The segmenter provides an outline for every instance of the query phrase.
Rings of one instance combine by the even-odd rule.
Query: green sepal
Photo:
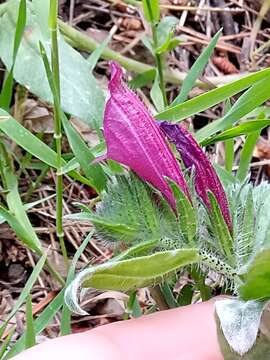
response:
[[[211,206],[211,210],[209,210],[209,215],[211,223],[211,229],[217,241],[218,241],[219,249],[222,254],[227,260],[230,265],[234,265],[235,259],[233,253],[233,241],[228,227],[225,221],[219,205],[216,198],[212,192],[208,191],[208,196]]]
[[[178,222],[181,230],[186,240],[189,245],[195,245],[195,238],[197,230],[197,224],[196,213],[190,201],[186,196],[180,189],[176,183],[168,178],[166,178],[173,192],[174,196],[176,200],[176,208],[178,215]]]

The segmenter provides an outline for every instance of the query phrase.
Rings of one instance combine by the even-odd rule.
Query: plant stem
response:
[[[164,104],[165,108],[168,104],[168,99],[167,101],[165,82],[164,80],[163,67],[161,54],[158,54],[156,50],[157,50],[158,46],[158,41],[156,24],[153,18],[152,8],[151,5],[150,0],[146,0],[146,2],[150,16],[151,20],[151,26],[152,34],[154,49],[156,64],[158,72],[159,80],[159,84],[162,94]]]
[[[191,270],[191,275],[195,282],[200,292],[202,301],[206,301],[210,299],[211,297],[211,289],[206,285],[205,284],[205,276],[193,267]]]
[[[68,259],[67,252],[64,239],[63,224],[63,175],[61,175],[62,159],[62,134],[60,100],[60,86],[59,63],[59,53],[58,49],[57,28],[58,0],[50,0],[50,6],[49,25],[51,33],[51,54],[52,72],[54,84],[55,86],[57,99],[54,99],[54,135],[56,147],[57,157],[56,187],[56,233],[60,243],[61,249],[67,268],[68,268]]]
[[[150,288],[150,293],[152,297],[155,301],[160,310],[168,310],[169,308],[169,307],[166,301],[159,285],[157,285],[155,286]]]

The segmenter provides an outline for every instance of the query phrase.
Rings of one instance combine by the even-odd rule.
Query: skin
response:
[[[86,332],[67,336],[48,341],[32,348],[18,355],[13,359],[20,360],[43,360],[54,359],[59,355],[66,360],[72,360],[76,359],[85,360],[136,360],[140,359],[167,360],[224,360],[220,351],[217,338],[214,316],[214,303],[217,299],[198,304],[160,312],[139,318],[115,323],[99,327]]]

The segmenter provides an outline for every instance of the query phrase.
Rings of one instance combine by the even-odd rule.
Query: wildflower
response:
[[[172,124],[164,121],[159,123],[160,128],[169,141],[173,143],[180,154],[181,157],[186,168],[190,169],[194,167],[195,171],[195,187],[198,194],[207,207],[211,210],[211,206],[207,192],[210,191],[214,194],[218,202],[225,221],[230,229],[232,228],[231,219],[227,198],[222,185],[211,163],[206,156],[202,149],[191,134],[183,127],[176,124]]]
[[[140,177],[145,181],[149,182],[165,196],[174,210],[176,208],[175,199],[165,177],[172,179],[188,197],[188,189],[179,165],[167,143],[159,127],[142,102],[133,91],[130,90],[122,80],[122,71],[118,64],[112,62],[110,66],[111,68],[111,79],[109,83],[110,97],[106,104],[104,118],[104,135],[107,146],[107,151],[106,158],[114,160],[131,168]]]

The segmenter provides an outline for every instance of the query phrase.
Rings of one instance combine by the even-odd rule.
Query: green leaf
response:
[[[219,248],[221,252],[226,258],[230,265],[234,265],[234,257],[232,252],[233,247],[232,238],[230,232],[222,214],[221,210],[217,201],[213,193],[212,194],[209,190],[208,194],[209,200],[211,204],[211,210],[209,210],[209,214],[212,226],[212,229],[217,240],[219,244]]]
[[[216,163],[213,164],[213,165],[219,177],[222,182],[222,183],[225,187],[232,184],[235,184],[237,180],[235,176],[234,176],[229,172],[225,169],[220,166]]]
[[[199,260],[197,250],[193,249],[181,249],[171,251],[159,252],[149,256],[140,257],[121,261],[111,261],[101,265],[92,267],[81,272],[68,288],[65,294],[65,300],[70,309],[80,314],[85,314],[78,304],[77,295],[77,291],[81,286],[86,287],[91,287],[99,289],[127,291],[138,288],[144,287],[162,282],[165,277],[182,267],[193,263]]]
[[[76,267],[78,261],[80,257],[83,253],[90,240],[91,240],[94,232],[92,230],[86,237],[77,250],[72,260],[72,262],[69,268],[65,287],[67,287],[71,282],[74,279]],[[69,309],[66,305],[64,302],[63,307],[61,319],[61,336],[67,335],[71,333],[71,313]]]
[[[112,38],[113,33],[109,33],[109,34],[100,44],[91,54],[88,58],[87,60],[89,64],[90,71],[93,72],[94,68],[96,67],[97,63],[105,49],[108,45]]]
[[[204,141],[214,134],[227,128],[232,125],[253,110],[258,106],[264,103],[270,96],[270,75],[264,79],[257,82],[240,97],[234,104],[224,117],[211,123],[200,130],[196,134],[196,138],[200,143]]]
[[[177,300],[179,306],[184,306],[189,305],[193,302],[192,301],[194,290],[193,285],[188,283],[187,285],[186,285],[182,288]]]
[[[153,86],[152,87],[150,93],[151,100],[152,100],[157,110],[160,111],[163,109],[164,109],[164,104],[162,92],[159,85],[159,76],[157,70]]]
[[[189,93],[194,86],[197,79],[200,77],[212,54],[223,29],[220,29],[215,35],[209,44],[200,55],[196,60],[189,71],[183,82],[180,93],[179,94],[174,100],[170,106],[174,106],[183,103],[187,98]]]
[[[62,123],[69,142],[71,148],[84,173],[87,178],[91,183],[93,188],[99,193],[105,188],[106,182],[106,177],[100,164],[90,164],[95,158],[90,149],[86,144],[80,135],[68,120],[64,114],[62,114]]]
[[[234,160],[234,139],[226,139],[224,143],[225,161],[225,169],[230,173],[232,173],[233,166]],[[231,109],[231,102],[229,98],[225,103],[225,108],[224,106],[225,114]]]
[[[251,134],[247,136],[242,150],[241,152],[240,159],[239,167],[236,175],[239,180],[240,181],[244,181],[247,176],[249,171],[249,167],[253,156],[253,154],[256,144],[261,132],[261,130],[257,131],[255,131]]]
[[[135,257],[148,255],[158,244],[156,240],[152,241],[146,241],[134,246],[123,252],[122,252],[117,256],[113,259],[118,261]]]
[[[10,330],[8,335],[5,340],[1,343],[0,355],[0,359],[3,359],[4,355],[8,352],[8,348],[9,348],[14,334],[15,332],[15,327]]]
[[[253,73],[233,82],[207,92],[183,103],[169,108],[163,112],[155,116],[159,120],[166,120],[174,122],[178,122],[188,117],[192,116],[201,112],[207,109],[248,88],[253,84],[270,75],[270,69],[266,69]]]
[[[28,295],[26,303],[26,323],[25,342],[25,349],[29,348],[35,345],[36,345],[36,337],[34,327],[34,323],[32,311],[32,302],[31,297],[32,296]]]
[[[168,283],[166,281],[162,284],[160,284],[160,287],[163,295],[167,304],[168,304],[169,308],[175,308],[179,306]]]
[[[247,300],[269,298],[270,296],[270,284],[269,280],[270,276],[270,249],[265,249],[267,250],[263,250],[257,254],[249,267],[248,271],[245,275],[245,279],[244,283],[240,288],[240,294],[242,299]]]
[[[53,150],[20,124],[20,123],[13,118],[4,110],[0,109],[0,129],[16,143],[28,152],[43,162],[54,168],[57,168],[57,154]],[[70,176],[79,181],[90,186],[92,185],[87,179],[83,177],[75,171],[70,171],[69,174]],[[62,160],[63,168],[67,163],[63,160]]]
[[[266,127],[270,125],[270,120],[253,120],[246,122],[242,123],[239,125],[224,131],[217,135],[212,137],[211,138],[201,142],[201,146],[206,146],[210,144],[213,144],[217,142],[235,138],[239,136],[252,134],[252,133],[260,131]]]
[[[156,54],[161,54],[159,55],[166,53],[169,49],[171,46],[173,38],[174,33],[175,32],[171,31],[167,34],[167,37],[164,43],[155,50]]]
[[[173,16],[165,16],[159,23],[156,30],[157,32],[157,42],[158,42],[156,50],[155,48],[155,53],[162,54],[169,50],[172,46],[172,44],[173,40],[177,40],[177,43],[179,43],[180,39],[173,39],[174,31],[176,26],[178,22],[177,18]]]
[[[156,70],[155,69],[151,69],[135,76],[129,83],[129,86],[134,89],[140,88],[145,86],[150,83],[155,79],[156,74]]]
[[[86,220],[93,223],[95,225],[100,226],[104,229],[105,229],[112,234],[114,233],[119,237],[119,241],[123,236],[127,241],[128,238],[133,237],[137,230],[136,228],[133,228],[124,224],[117,223],[111,222],[102,217],[97,215],[94,213],[92,214],[88,212],[80,212],[82,213],[72,214],[65,217],[72,220],[80,220],[84,221]]]
[[[128,243],[138,243],[142,241],[156,240],[161,238],[161,222],[158,208],[153,201],[150,190],[145,183],[141,181],[138,177],[131,173],[127,176],[123,175],[118,175],[114,181],[108,181],[107,187],[102,196],[102,200],[98,205],[91,221],[93,221],[98,235],[104,240],[116,244],[120,241],[124,241]]]
[[[169,184],[173,192],[174,196],[176,200],[176,204],[177,212],[179,216],[178,220],[181,230],[189,245],[194,246],[196,232],[197,230],[197,223],[195,210],[190,202],[185,195],[176,184],[172,180],[168,179]]]
[[[234,247],[235,249],[235,253],[238,259],[238,267],[246,268],[252,254],[253,249],[253,245],[256,239],[255,228],[256,215],[254,207],[253,193],[252,188],[250,188],[245,198],[244,207],[241,211],[236,214],[237,217],[235,226],[237,226],[235,233],[235,243]]]
[[[13,172],[8,161],[4,155],[0,159],[3,165],[2,174],[3,180],[7,191],[6,200],[9,210],[7,210],[0,205],[0,213],[2,217],[6,220],[16,233],[23,242],[31,249],[40,253],[41,249],[41,244],[30,222],[28,217],[24,206],[21,200],[18,188],[18,184],[16,175]]]
[[[137,318],[141,316],[142,316],[142,311],[139,302],[137,298],[137,294],[136,291],[133,291],[129,298],[129,300],[127,306],[126,313],[131,315],[132,317]]]
[[[160,18],[160,13],[159,0],[142,0],[143,8],[145,17],[148,22],[153,23],[158,22]]]
[[[23,226],[16,218],[15,216],[11,214],[8,210],[0,206],[0,215],[3,222],[7,222],[16,234],[21,241],[28,247],[33,250],[38,252],[40,249],[40,247],[36,245],[36,243],[32,241],[32,239],[29,235],[29,234]]]
[[[64,288],[47,307],[35,321],[34,324],[35,334],[37,335],[42,332],[51,321],[63,304],[64,292]],[[16,342],[15,344],[8,353],[3,360],[5,360],[9,359],[13,357],[25,349],[25,332]]]
[[[10,105],[12,95],[13,81],[13,71],[18,51],[22,38],[26,23],[26,0],[21,0],[19,6],[17,17],[15,33],[13,45],[12,65],[9,72],[3,84],[0,96],[0,106],[8,110]]]
[[[59,175],[63,175],[68,173],[79,168],[80,166],[80,165],[75,157],[74,157],[63,166]]]
[[[78,117],[83,120],[92,127],[101,124],[105,100],[104,95],[96,80],[89,70],[89,63],[76,51],[64,41],[61,35],[59,35],[60,80],[61,84],[61,104],[64,111]],[[23,85],[40,98],[51,103],[53,102],[52,96],[44,68],[42,60],[39,53],[39,42],[46,44],[46,50],[49,54],[49,44],[47,40],[43,35],[38,24],[36,16],[32,11],[31,4],[28,7],[28,13],[26,26],[26,30],[23,37],[14,68],[14,77],[16,81]],[[12,6],[7,11],[0,20],[0,31],[2,35],[0,46],[0,56],[6,67],[10,70],[12,66],[12,45],[15,32],[16,16],[16,7]]]

